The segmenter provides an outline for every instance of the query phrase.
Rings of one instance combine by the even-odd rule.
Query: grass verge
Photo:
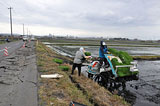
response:
[[[59,58],[65,60],[71,61],[71,59],[67,57],[58,55],[55,52],[48,48],[46,46],[39,42],[36,46],[37,62],[38,69],[39,73],[39,93],[38,91],[39,97],[39,105],[42,106],[69,106],[70,101],[73,101],[78,102],[84,104],[88,106],[127,106],[129,105],[120,97],[112,94],[107,90],[91,80],[87,78],[82,75],[79,77],[76,75],[69,77],[71,72],[71,67],[70,65],[66,63],[61,65],[52,61],[56,58]],[[63,77],[59,79],[44,79],[40,78],[40,75],[45,74],[53,74],[56,73],[63,75]],[[58,67],[63,66],[69,67],[69,71],[63,71]]]
[[[1,44],[7,43],[4,41],[0,41],[0,45]]]
[[[44,45],[40,43],[36,46],[37,56],[37,62],[39,74],[39,95],[40,100],[39,103],[40,106],[69,106],[70,101],[74,101],[85,104],[89,106],[93,106],[92,105],[87,99],[85,95],[83,95],[83,92],[76,87],[75,86],[70,80],[67,74],[59,68],[61,66],[57,63],[52,61],[55,57],[58,58],[59,56]],[[55,74],[53,73],[58,73],[62,75],[63,75],[63,77],[59,79],[44,79],[40,78],[40,75],[45,74]],[[62,57],[65,59],[68,57]],[[65,63],[64,66],[66,66],[67,67]]]

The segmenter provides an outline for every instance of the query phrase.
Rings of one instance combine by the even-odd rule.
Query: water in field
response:
[[[137,106],[160,106],[160,61],[138,61],[138,68],[140,73],[139,74],[139,80],[137,81],[132,81],[127,83],[126,92],[125,90],[123,94],[122,92],[122,96],[124,96],[126,100],[132,104],[132,105]]]
[[[124,97],[126,101],[128,101],[133,106],[160,106],[160,60],[156,60],[158,61],[138,61],[139,76],[139,80],[137,81],[133,81],[127,82],[125,90],[119,90],[118,94]],[[155,47],[116,47],[112,46],[112,48],[116,48],[116,49],[125,51],[129,53],[131,55],[160,55],[160,49],[159,49]],[[60,47],[58,46],[54,46],[51,48],[62,54],[68,56],[72,57],[74,56],[76,51],[78,50],[80,46],[64,46]],[[91,52],[93,57],[94,56],[97,57],[98,55],[98,53],[99,47],[95,46],[84,46],[84,47],[86,50]],[[85,71],[87,67],[83,67],[82,70]]]
[[[114,48],[118,50],[126,51],[127,52],[131,55],[160,55],[160,49],[157,47],[122,47],[116,46],[112,46],[108,48]],[[99,47],[97,46],[83,46],[86,50],[87,51],[91,52],[93,56],[98,56],[99,51]],[[68,51],[68,49],[73,56],[74,54],[80,47],[81,46],[79,46],[61,46],[61,48]]]

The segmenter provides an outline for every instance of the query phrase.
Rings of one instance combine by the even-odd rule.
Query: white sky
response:
[[[83,37],[87,36],[102,37],[100,36],[107,37],[126,37],[130,38],[149,39],[153,40],[160,39],[160,0],[0,0],[0,33],[10,33],[9,18],[9,12],[8,7],[13,7],[12,15],[13,17],[13,32],[22,34],[22,24],[25,23],[25,34],[27,29],[33,34],[42,35],[48,35],[49,33],[57,35],[68,35],[83,36]]]

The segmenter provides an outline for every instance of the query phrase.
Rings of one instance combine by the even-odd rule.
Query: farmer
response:
[[[85,51],[83,47],[82,47],[78,50],[80,51],[77,51],[75,56],[72,68],[72,73],[71,73],[73,76],[75,68],[77,67],[78,69],[78,74],[80,77],[81,71],[82,62],[87,58],[90,58],[90,56],[86,56],[84,53]]]
[[[109,67],[109,63],[107,61],[107,59],[106,59],[104,54],[107,54],[108,50],[106,43],[103,41],[101,41],[100,44],[99,52],[100,64],[100,68],[102,66],[103,62],[104,62],[107,67]]]

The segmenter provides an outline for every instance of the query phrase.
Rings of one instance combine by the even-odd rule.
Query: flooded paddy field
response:
[[[132,81],[127,83],[126,86],[127,84],[126,90],[122,91],[122,96],[133,105],[136,106],[159,106],[160,104],[160,65],[160,61],[138,61],[138,68],[140,73],[139,74],[139,80],[137,81]]]
[[[109,48],[114,48],[118,50],[126,51],[127,52],[131,55],[133,56],[137,56],[138,54],[138,56],[145,55],[153,55],[151,56],[155,55],[153,56],[158,55],[160,55],[160,49],[157,47],[129,47],[113,46],[109,46]],[[73,56],[75,55],[75,53],[81,46],[54,46],[52,47],[59,49],[57,50],[61,49],[61,51],[63,51]],[[92,53],[92,56],[97,57],[99,53],[99,46],[83,46],[84,47],[86,51],[88,51]]]
[[[126,88],[124,89],[121,88],[123,87],[115,88],[118,92],[117,94],[123,96],[125,100],[131,104],[133,106],[159,106],[160,104],[160,60],[153,61],[141,60],[142,61],[138,61],[139,76],[139,80],[135,81],[131,81],[126,83]],[[160,55],[160,49],[157,47],[127,47],[115,46],[111,46],[111,48],[114,48],[118,50],[122,50],[127,52],[131,55],[139,55],[137,56],[144,55]],[[55,50],[59,53],[67,56],[74,57],[76,51],[78,50],[80,46],[60,46],[50,45],[49,47]],[[82,46],[87,50],[85,51],[90,51],[92,54],[92,56],[97,57],[99,52],[99,46]],[[86,66],[82,68],[83,73],[87,76],[87,73],[85,72],[87,68]]]

